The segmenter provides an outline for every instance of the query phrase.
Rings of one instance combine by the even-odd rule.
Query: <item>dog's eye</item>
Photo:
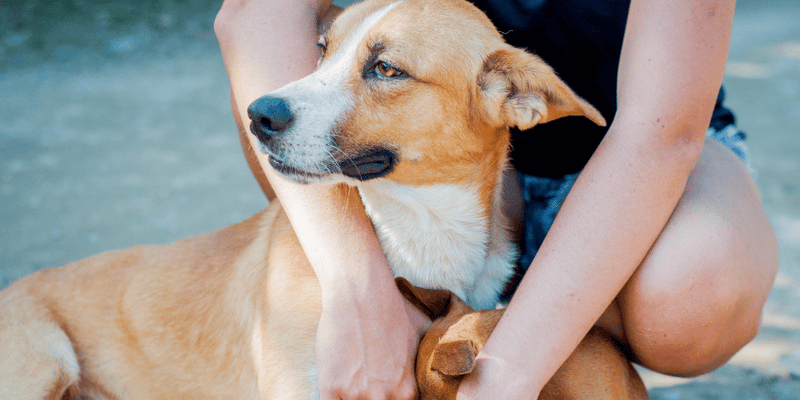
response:
[[[320,57],[318,61],[318,65],[320,63],[325,56],[327,51],[327,43],[324,37],[320,37],[319,41],[315,44],[320,50]]]
[[[385,62],[378,62],[373,70],[378,74],[388,78],[394,78],[404,75],[403,71],[402,71],[395,67]]]
[[[318,42],[317,40],[316,46],[320,48],[323,53],[327,50],[327,37],[324,35],[322,35],[318,37]]]

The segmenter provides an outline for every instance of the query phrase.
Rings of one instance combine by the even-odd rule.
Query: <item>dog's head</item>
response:
[[[285,177],[300,182],[360,181],[383,177],[402,183],[458,182],[502,168],[506,153],[509,126],[526,128],[568,115],[583,115],[601,125],[606,123],[598,111],[571,91],[540,58],[506,44],[486,16],[468,2],[461,0],[368,0],[346,9],[319,40],[321,55],[317,72],[254,101],[248,109],[252,132],[257,136],[273,167]]]
[[[464,302],[449,291],[424,289],[413,286],[403,278],[397,278],[396,283],[400,291],[407,300],[432,320],[432,325],[419,344],[416,361],[415,372],[421,400],[434,399],[444,400],[455,399],[458,388],[464,376],[472,371],[476,364],[475,357],[482,348],[502,315],[503,310],[487,310],[475,311]]]

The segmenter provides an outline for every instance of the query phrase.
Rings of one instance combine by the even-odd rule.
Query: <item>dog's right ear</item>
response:
[[[574,93],[555,73],[551,67],[538,57],[512,46],[507,46],[490,54],[484,62],[483,68],[478,77],[479,104],[484,119],[492,125],[498,127],[502,126],[517,127],[522,130],[566,116],[584,116],[601,126],[606,126],[606,121],[597,109]]]
[[[478,351],[473,341],[465,339],[452,341],[442,342],[437,345],[433,353],[431,361],[431,369],[440,372],[445,375],[454,377],[468,374],[473,370],[476,364],[476,356]]]

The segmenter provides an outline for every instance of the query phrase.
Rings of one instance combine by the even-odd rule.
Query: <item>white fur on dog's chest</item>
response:
[[[511,248],[491,249],[491,235],[496,227],[482,213],[477,192],[466,187],[449,184],[414,187],[405,186],[386,180],[377,180],[359,185],[359,190],[368,215],[371,219],[388,262],[395,276],[403,276],[415,285],[428,288],[441,288],[451,290],[475,309],[494,308],[499,292],[512,271],[515,252]]]

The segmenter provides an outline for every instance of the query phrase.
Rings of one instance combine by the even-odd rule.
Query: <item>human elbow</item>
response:
[[[667,139],[667,145],[673,149],[675,154],[681,159],[685,160],[688,164],[693,166],[699,158],[702,152],[710,121],[710,116],[702,115],[695,115],[698,113],[684,113],[671,129],[661,133],[666,141]]]
[[[675,163],[685,162],[689,166],[693,166],[699,158],[703,148],[710,119],[710,113],[691,107],[680,108],[676,107],[667,112],[659,113],[653,113],[649,116],[639,117],[637,125],[645,127],[643,135],[657,147],[659,153],[670,158]]]
[[[704,145],[707,128],[707,123],[705,127],[693,126],[688,126],[678,129],[665,136],[668,141],[667,145],[680,160],[684,160],[689,164],[694,165],[700,156]]]

